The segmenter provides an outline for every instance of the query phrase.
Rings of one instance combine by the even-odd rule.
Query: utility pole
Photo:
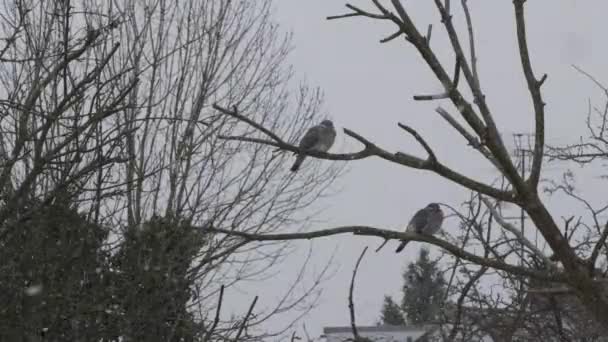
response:
[[[531,140],[534,136],[534,134],[518,133],[514,133],[513,137],[515,145],[515,149],[512,153],[515,158],[519,161],[520,175],[525,181],[526,175],[526,165],[532,163],[526,163],[526,159],[533,157]],[[525,238],[525,228],[526,214],[524,209],[520,207],[520,212],[519,219],[520,223],[521,235]],[[519,265],[523,267],[524,259],[524,245],[523,241],[520,241]],[[522,281],[519,284],[518,298],[521,302],[524,298],[523,293],[526,282]],[[523,137],[526,136],[527,143],[524,147]],[[537,246],[537,241],[535,243]]]
[[[528,159],[533,157],[533,139],[535,138],[535,134],[531,133],[514,133],[513,136],[515,147],[515,149],[512,153],[513,156],[518,159],[521,177],[525,180],[528,165],[532,163],[527,163]],[[522,235],[524,235],[525,229],[526,214],[523,208],[521,208],[520,213],[520,227]],[[523,242],[521,245],[520,256],[523,257]],[[535,243],[537,246],[537,237]],[[526,139],[524,143],[524,136]]]
[[[526,174],[526,155],[527,149],[523,148],[522,141],[523,133],[514,133],[514,139],[516,139],[516,149],[514,152],[519,159],[520,169],[521,178],[525,180]],[[520,208],[520,227],[522,236],[525,236],[525,212],[523,208]],[[523,263],[523,257],[524,249],[523,242],[520,242],[520,267]]]

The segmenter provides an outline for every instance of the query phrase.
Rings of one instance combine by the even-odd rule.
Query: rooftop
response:
[[[401,332],[422,331],[426,330],[426,327],[421,325],[419,326],[400,326],[385,325],[381,326],[357,326],[357,331],[365,333],[366,332]],[[342,327],[325,327],[323,331],[325,334],[338,333],[347,333],[352,332],[352,327],[340,326]]]

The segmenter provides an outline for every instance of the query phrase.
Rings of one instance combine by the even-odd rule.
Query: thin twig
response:
[[[250,306],[248,311],[242,322],[235,338],[234,341],[237,342],[245,328],[246,324],[250,317],[252,313],[254,307],[258,299],[258,296],[256,295]]]
[[[484,275],[488,268],[484,266],[479,269],[469,280],[465,285],[461,291],[461,293],[457,301],[457,308],[456,319],[450,332],[449,336],[448,341],[454,341],[460,324],[462,319],[462,311],[463,305],[467,295],[470,290],[479,279]]]
[[[203,341],[210,341],[211,338],[219,322],[221,309],[223,301],[223,297],[225,288],[226,287],[222,284],[220,288],[218,303],[217,305],[215,317],[212,326],[205,336]]]
[[[479,78],[477,70],[477,61],[475,43],[473,28],[472,21],[468,5],[466,0],[461,0],[461,2],[465,16],[469,38],[469,47],[470,51],[471,67],[474,81],[477,87],[481,87],[480,86]]]
[[[489,151],[481,144],[479,140],[470,133],[449,113],[442,107],[438,107],[435,111],[454,128],[467,140],[468,144],[477,150],[487,159],[499,170],[502,170],[502,168]]]
[[[457,89],[460,77],[461,63],[459,58],[456,58],[455,67],[451,88],[446,90],[444,93],[432,95],[413,95],[413,99],[417,101],[423,101],[436,100],[450,98],[451,94],[453,90]]]
[[[219,106],[216,102],[211,106],[215,109],[224,114],[235,118],[240,121],[244,122],[267,135],[269,137],[276,142],[280,144],[285,144],[285,142],[277,135],[270,130],[266,129],[264,126],[259,124],[254,121],[243,115],[239,114],[238,110],[235,105],[232,110]]]
[[[356,325],[355,318],[355,308],[353,299],[354,285],[357,272],[358,269],[363,257],[367,251],[368,247],[366,246],[363,250],[358,259],[352,274],[351,282],[349,292],[349,303],[348,307],[349,307],[351,327],[355,341],[359,341],[360,339]]]
[[[436,163],[437,159],[433,151],[427,143],[417,132],[417,131],[410,127],[401,123],[398,123],[398,126],[406,131],[412,135],[422,146],[428,154],[428,161],[431,163]]]
[[[579,67],[573,64],[572,67],[580,73],[585,76],[594,83],[595,83],[597,87],[603,90],[606,95],[608,95],[608,87],[604,86],[603,84],[590,74]]]
[[[519,229],[510,223],[506,221],[503,217],[494,206],[486,197],[480,196],[481,200],[491,212],[494,218],[502,227],[510,232],[516,236],[517,240],[524,244],[526,247],[538,257],[544,261],[545,267],[550,268],[553,264],[545,254],[541,251],[525,237]]]
[[[339,15],[329,16],[326,17],[326,20],[332,20],[345,18],[359,16],[361,15],[357,13],[352,12],[354,13],[348,13]]]
[[[400,28],[399,30],[392,34],[388,36],[387,37],[380,40],[380,43],[386,43],[400,36],[403,32]]]
[[[328,20],[332,20],[345,18],[359,16],[370,17],[368,18],[379,19],[384,20],[389,19],[386,15],[380,14],[375,14],[362,10],[361,9],[350,4],[346,4],[345,6],[353,11],[354,12],[339,15],[329,16],[325,18]]]
[[[376,253],[380,251],[388,242],[390,240],[384,240],[382,244],[375,250]]]
[[[566,294],[570,294],[574,292],[574,290],[570,288],[560,287],[556,288],[533,288],[525,289],[524,291],[528,293],[546,294],[553,295]]]

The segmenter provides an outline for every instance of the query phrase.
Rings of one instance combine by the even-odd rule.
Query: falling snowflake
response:
[[[42,291],[43,287],[42,284],[35,284],[37,285],[32,285],[26,288],[25,290],[25,294],[29,296],[34,296],[39,295]]]

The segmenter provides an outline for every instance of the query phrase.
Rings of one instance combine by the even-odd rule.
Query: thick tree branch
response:
[[[538,184],[540,176],[544,154],[544,117],[545,115],[544,110],[545,104],[543,101],[540,89],[546,78],[545,74],[540,80],[536,80],[532,69],[527,42],[526,35],[524,8],[524,4],[525,0],[514,0],[515,15],[520,58],[529,91],[532,98],[535,115],[535,135],[534,152],[531,171],[528,181],[533,191],[537,191]]]
[[[470,121],[473,117],[478,118],[475,113],[459,92],[455,91],[451,98],[453,103],[459,110],[467,122],[481,138],[483,143],[487,145],[492,152],[496,160],[500,163],[502,172],[519,192],[525,192],[525,184],[519,175],[503,142],[486,101],[479,82],[479,78],[475,76],[467,62],[455,28],[452,22],[450,14],[440,0],[434,0],[440,14],[456,56],[461,62],[462,71],[473,94],[481,115],[485,124],[480,126],[484,128],[481,132],[473,126]],[[424,54],[420,49],[425,47],[417,47],[424,57]],[[434,73],[441,79],[437,71]],[[399,1],[393,1],[395,4]],[[426,61],[430,65],[429,60]]]
[[[441,2],[440,0],[434,0],[437,8],[442,19],[442,22],[446,29],[456,57],[460,60],[463,73],[475,98],[475,102],[478,106],[480,108],[481,114],[487,126],[495,126],[493,119],[485,102],[485,95],[483,95],[480,84],[475,78],[470,66],[466,61],[465,55],[459,40],[458,35],[452,22],[452,18],[448,11]]]
[[[596,262],[599,255],[599,253],[604,246],[608,237],[608,222],[606,222],[606,223],[603,230],[601,235],[592,252],[590,259],[590,265],[591,269],[595,269],[595,262]]]
[[[407,40],[414,45],[449,94],[452,102],[459,110],[465,120],[481,139],[482,143],[487,144],[495,159],[501,166],[501,170],[513,184],[519,193],[525,192],[526,188],[523,180],[518,173],[503,142],[497,130],[480,88],[474,78],[470,68],[466,61],[455,30],[451,22],[451,18],[445,7],[439,0],[435,0],[451,40],[457,59],[467,80],[475,95],[476,102],[486,123],[481,120],[470,105],[464,98],[461,93],[454,88],[454,82],[447,73],[427,43],[426,39],[416,28],[400,1],[396,0],[390,0],[398,15],[390,12],[376,0],[373,3],[380,9],[384,18],[389,19],[399,27],[399,32],[403,32]]]
[[[467,188],[503,201],[512,202],[514,199],[510,192],[497,189],[489,185],[477,181],[457,172],[435,160],[429,159],[423,159],[401,152],[391,153],[381,148],[362,136],[346,128],[343,129],[344,133],[363,144],[364,148],[360,152],[341,154],[328,153],[310,150],[305,151],[301,150],[296,146],[286,142],[268,129],[238,113],[236,110],[229,110],[214,103],[214,108],[223,113],[243,121],[270,137],[272,140],[235,136],[222,136],[223,139],[230,140],[244,141],[272,146],[291,152],[303,154],[321,159],[346,161],[364,159],[372,156],[376,156],[391,162],[405,166],[418,169],[430,170]]]
[[[441,248],[455,256],[482,266],[486,266],[492,268],[527,277],[532,277],[536,279],[549,281],[562,282],[566,280],[563,274],[556,272],[551,273],[512,265],[496,259],[486,258],[470,253],[451,243],[434,237],[420,234],[400,232],[364,226],[347,226],[300,233],[264,234],[249,233],[207,226],[199,228],[206,231],[241,237],[246,241],[277,241],[308,240],[342,234],[351,234],[365,236],[373,236],[385,239],[406,240],[424,242]]]
[[[467,140],[468,144],[477,150],[489,161],[496,167],[496,169],[502,172],[502,167],[495,159],[487,148],[483,146],[477,138],[470,133],[449,113],[443,108],[440,106],[434,110],[455,129]]]
[[[415,46],[423,58],[447,91],[449,91],[451,101],[459,110],[465,120],[480,138],[483,143],[487,144],[494,157],[501,165],[501,170],[513,184],[515,189],[521,193],[525,192],[525,184],[519,175],[501,138],[497,131],[480,89],[474,86],[473,77],[465,58],[454,28],[443,4],[438,4],[456,53],[457,58],[460,62],[462,70],[476,97],[476,101],[488,126],[481,120],[471,105],[464,98],[461,93],[454,88],[453,81],[447,73],[427,43],[425,38],[416,28],[399,0],[390,0],[398,15],[393,14],[385,8],[376,0],[374,2],[384,15],[399,27],[399,31],[404,33],[407,40]],[[509,201],[514,200],[510,197]],[[462,185],[462,182],[456,182]]]

